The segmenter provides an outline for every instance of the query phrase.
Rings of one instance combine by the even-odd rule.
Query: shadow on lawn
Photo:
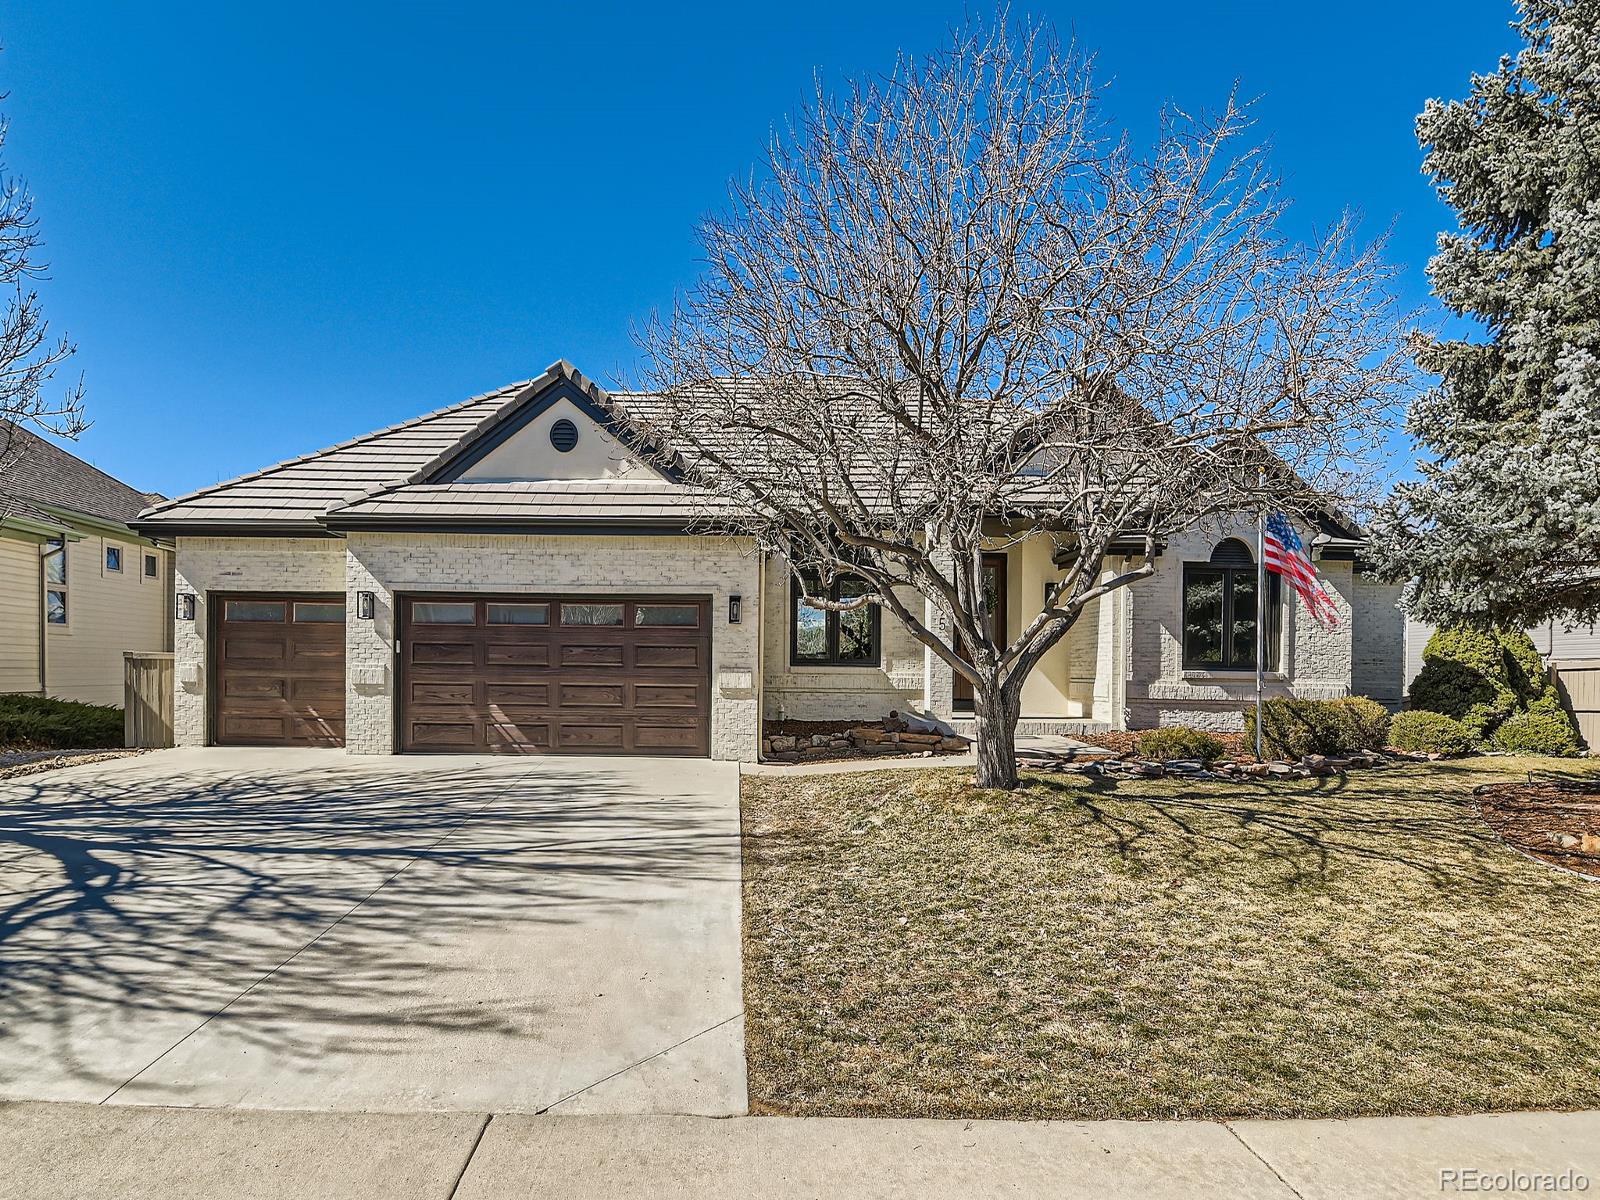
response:
[[[163,1050],[294,957],[292,986],[261,987],[249,994],[250,1020],[230,1023],[230,1035],[291,1055],[315,1055],[330,1047],[377,1055],[414,1025],[459,1032],[529,1031],[532,1004],[442,1003],[436,983],[443,953],[474,924],[494,919],[568,923],[609,907],[645,903],[696,880],[726,877],[736,856],[709,810],[689,798],[646,799],[604,770],[544,772],[534,763],[523,769],[352,769],[331,765],[323,770],[228,775],[127,773],[69,779],[53,776],[0,786],[0,1084],[23,1065],[115,1087],[125,1079],[107,1045],[160,1031]]]
[[[1429,879],[1435,886],[1491,895],[1516,887],[1541,887],[1548,881],[1509,851],[1475,813],[1470,783],[1483,781],[1483,774],[1445,763],[1421,768],[1397,768],[1351,776],[1331,776],[1304,783],[1235,782],[1207,785],[1170,779],[1158,783],[1090,777],[1036,776],[1032,783],[1071,802],[1124,860],[1132,860],[1159,843],[1162,855],[1192,858],[1221,849],[1273,860],[1285,869],[1289,882],[1304,882],[1342,867],[1377,864],[1402,868]]]

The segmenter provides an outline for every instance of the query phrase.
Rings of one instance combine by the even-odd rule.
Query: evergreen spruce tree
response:
[[[1417,360],[1443,382],[1413,406],[1408,427],[1427,452],[1420,482],[1402,486],[1374,523],[1376,564],[1392,579],[1409,581],[1407,605],[1417,615],[1441,623],[1456,619],[1531,624],[1552,616],[1600,617],[1600,0],[1519,0],[1519,29],[1528,45],[1491,75],[1474,76],[1467,100],[1430,101],[1416,123],[1427,170],[1459,217],[1459,231],[1443,235],[1428,272],[1435,295],[1455,314],[1483,322],[1483,336],[1427,343]]]

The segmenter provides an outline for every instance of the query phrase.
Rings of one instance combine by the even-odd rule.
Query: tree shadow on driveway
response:
[[[602,768],[353,766],[331,762],[317,770],[122,772],[47,777],[0,787],[0,1093],[102,1100],[221,1012],[231,1041],[290,1062],[329,1054],[375,1056],[420,1036],[537,1038],[556,998],[521,986],[529,961],[545,950],[541,928],[562,944],[631,918],[630,910],[699,904],[707,887],[737,888],[737,818],[726,805],[701,794],[666,795]]]

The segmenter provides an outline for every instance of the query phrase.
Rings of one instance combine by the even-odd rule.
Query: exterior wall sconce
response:
[[[373,620],[375,613],[375,593],[371,591],[358,591],[357,596],[357,618],[363,620]]]
[[[184,592],[178,592],[175,599],[175,615],[177,620],[192,622],[196,619],[196,610],[197,598],[194,593]]]
[[[728,600],[728,624],[739,624],[742,620],[742,596],[738,594],[731,594]]]

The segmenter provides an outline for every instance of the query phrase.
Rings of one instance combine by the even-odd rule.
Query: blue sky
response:
[[[22,1],[0,9],[0,80],[11,125],[5,165],[32,185],[52,271],[42,290],[53,325],[76,339],[93,423],[76,452],[137,486],[176,495],[531,375],[562,356],[604,383],[626,378],[634,358],[628,327],[695,276],[694,222],[758,156],[772,125],[802,102],[814,70],[850,75],[887,68],[897,51],[935,48],[964,11],[961,3],[649,4],[479,4],[471,11],[402,4],[140,5]],[[1391,224],[1409,301],[1427,300],[1423,266],[1449,216],[1420,175],[1411,124],[1426,97],[1456,95],[1514,45],[1510,0],[1342,0],[1337,5],[1063,1],[1030,8],[1097,52],[1113,117],[1142,137],[1166,100],[1197,108],[1218,102],[1236,79],[1251,96],[1306,229],[1355,206],[1375,233]]]

